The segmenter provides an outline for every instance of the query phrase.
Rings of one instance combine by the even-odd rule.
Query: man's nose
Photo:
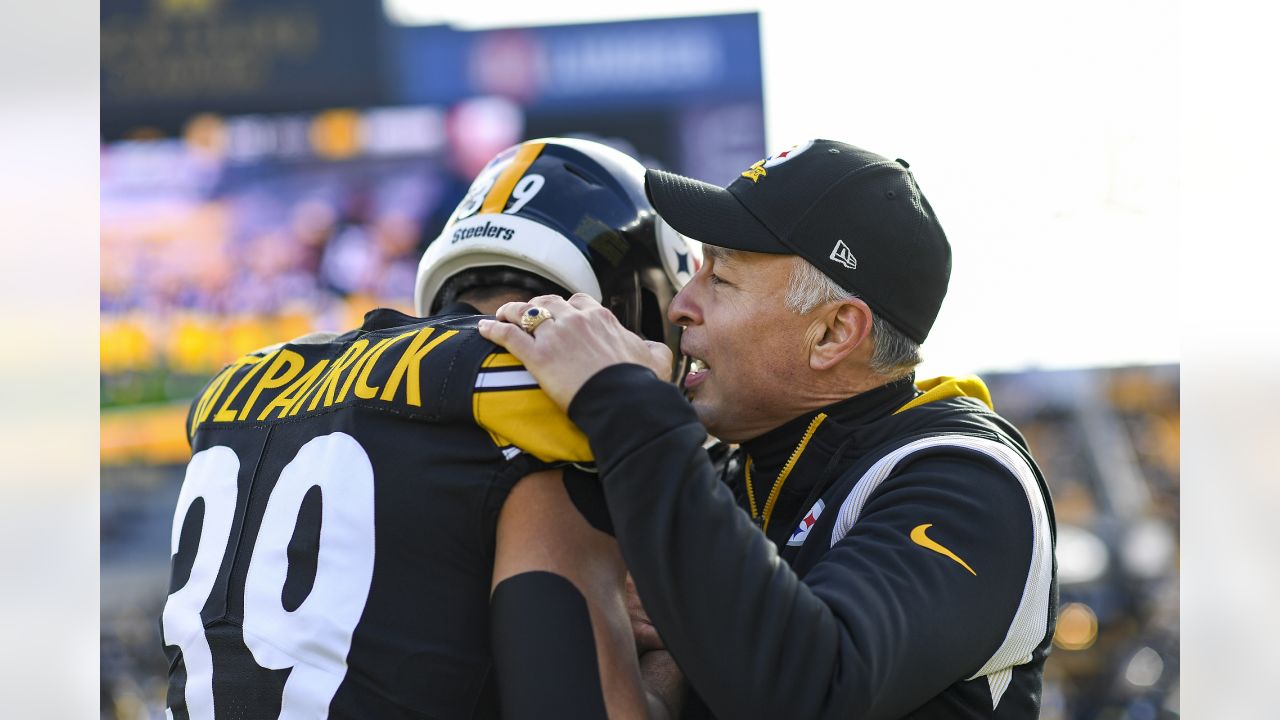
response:
[[[701,313],[695,298],[696,286],[700,284],[701,278],[700,274],[694,276],[676,295],[669,304],[668,313],[668,320],[674,324],[684,327],[701,323]]]

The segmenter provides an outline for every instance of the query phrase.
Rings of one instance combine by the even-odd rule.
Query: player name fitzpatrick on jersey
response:
[[[474,316],[440,320],[419,320],[388,310],[371,311],[361,329],[322,344],[285,344],[245,355],[216,375],[191,408],[187,427],[191,438],[205,424],[259,424],[296,419],[355,405],[392,412],[429,422],[473,422],[486,429],[500,447],[517,447],[545,461],[587,462],[592,458],[585,438],[537,386],[536,382],[512,355],[499,351],[477,334]],[[474,370],[474,383],[460,376]],[[548,416],[558,420],[547,425]]]

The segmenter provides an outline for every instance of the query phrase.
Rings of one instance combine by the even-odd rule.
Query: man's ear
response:
[[[814,333],[819,338],[810,346],[810,365],[813,370],[826,370],[835,366],[851,355],[860,355],[869,361],[872,349],[869,342],[865,342],[870,334],[873,314],[869,307],[861,299],[853,298],[835,304],[821,313],[815,321],[815,329],[822,334]]]

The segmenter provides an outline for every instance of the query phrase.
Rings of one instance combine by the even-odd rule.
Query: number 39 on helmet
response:
[[[674,295],[701,265],[701,245],[678,233],[658,217],[644,194],[644,166],[622,152],[596,142],[563,138],[529,140],[497,154],[479,174],[441,233],[428,247],[419,265],[415,295],[416,313],[424,316],[435,312],[468,289],[495,284],[523,286],[536,292],[587,293],[611,310],[625,327],[649,339],[665,342],[678,354],[678,329],[666,320],[666,308]]]

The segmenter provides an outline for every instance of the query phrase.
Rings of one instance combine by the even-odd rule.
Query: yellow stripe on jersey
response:
[[[523,367],[523,363],[519,359],[507,352],[496,352],[485,359],[482,364],[482,368],[498,368]]]
[[[473,392],[473,414],[478,425],[489,432],[495,443],[501,447],[513,445],[545,462],[590,462],[594,460],[586,437],[559,407],[539,387],[507,390],[497,389]],[[521,363],[508,353],[499,352],[485,359],[481,368],[502,368],[519,367]]]
[[[512,161],[502,172],[496,180],[493,187],[487,195],[480,210],[480,214],[495,214],[503,212],[515,186],[545,147],[545,143],[526,143],[520,147]]]

